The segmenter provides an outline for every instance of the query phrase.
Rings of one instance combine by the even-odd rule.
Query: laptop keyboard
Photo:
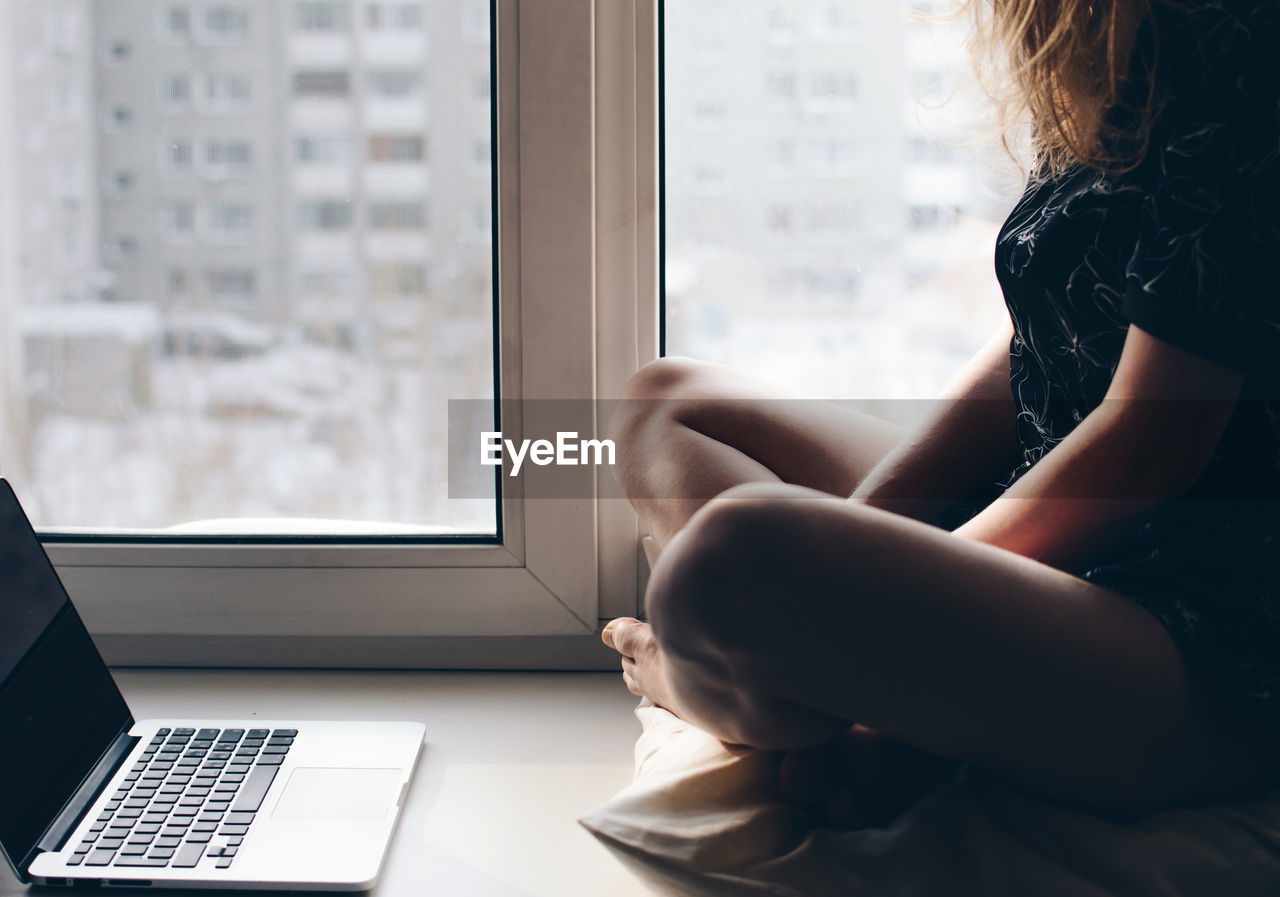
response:
[[[195,868],[202,858],[213,859],[220,870],[230,867],[298,731],[291,729],[220,729],[162,728],[155,735],[67,862],[71,866],[127,868]]]

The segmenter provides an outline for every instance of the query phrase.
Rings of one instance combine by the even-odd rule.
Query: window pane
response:
[[[666,351],[721,361],[822,398],[931,398],[994,331],[1004,315],[992,260],[996,230],[1020,188],[1020,173],[974,124],[987,110],[970,85],[965,23],[921,20],[927,4],[862,4],[836,0],[665,0],[665,97]]]
[[[489,95],[475,93],[490,71],[487,2],[436,0],[377,3],[336,0],[221,0],[217,2],[55,0],[0,2],[0,26],[24,53],[0,59],[0,469],[12,481],[43,529],[160,532],[181,524],[180,534],[496,534],[497,501],[448,499],[448,400],[494,397],[493,297]]]

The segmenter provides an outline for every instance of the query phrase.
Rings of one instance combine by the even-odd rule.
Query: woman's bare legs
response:
[[[903,436],[901,427],[828,403],[795,397],[729,368],[688,359],[665,358],[646,366],[629,382],[611,425],[619,453],[617,473],[626,493],[659,544],[664,546],[704,503],[733,486],[754,482],[787,482],[847,497],[863,477]]]
[[[790,482],[839,496],[849,496],[867,472],[902,438],[903,429],[873,417],[819,401],[797,398],[727,367],[687,359],[667,358],[646,366],[630,383],[611,425],[620,451],[619,478],[658,543],[665,545],[709,499],[730,488],[749,482]],[[945,774],[934,758],[899,746],[865,728],[854,728],[815,750],[791,752],[784,762],[780,791],[794,799],[820,806],[832,790],[847,787],[857,792],[863,809],[868,802],[891,809]],[[646,626],[637,622],[631,648],[640,658],[624,657],[624,677],[634,693],[644,693],[661,706],[672,707],[657,661],[657,645]],[[646,669],[643,690],[633,676]]]
[[[642,691],[659,682],[682,713],[723,740],[792,750],[820,744],[858,722],[926,751],[978,766],[1047,795],[1108,810],[1138,811],[1185,800],[1223,796],[1274,779],[1280,736],[1251,709],[1208,694],[1210,684],[1190,674],[1165,629],[1138,604],[1038,562],[890,513],[780,484],[738,488],[702,508],[676,536],[654,570],[647,602],[652,627],[626,622],[613,624],[612,644],[631,658],[630,680]]]

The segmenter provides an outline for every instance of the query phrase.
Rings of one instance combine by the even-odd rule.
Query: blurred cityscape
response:
[[[12,480],[38,526],[153,529],[202,519],[200,531],[296,530],[302,517],[374,522],[379,533],[424,524],[457,531],[493,532],[492,502],[448,502],[445,461],[447,399],[492,396],[489,21],[488,0],[239,0],[0,0],[0,417],[0,471]]]
[[[973,87],[965,39],[971,22],[944,19],[951,2],[858,3],[841,0],[665,0],[667,351],[730,364],[813,397],[846,400],[933,399],[1006,316],[993,269],[994,235],[1021,188],[1021,175],[992,135],[988,106]],[[906,420],[922,410],[924,402],[876,401],[875,408]]]
[[[40,527],[205,532],[493,532],[493,503],[447,499],[447,401],[492,396],[489,2],[477,0],[0,0],[0,465]],[[1019,186],[1015,170],[975,127],[984,108],[962,88],[965,25],[912,18],[938,9],[834,0],[665,0],[668,351],[724,361],[822,398],[895,399],[933,397],[1003,316],[990,262],[994,235]]]

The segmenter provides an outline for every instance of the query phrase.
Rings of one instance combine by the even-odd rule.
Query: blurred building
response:
[[[932,396],[989,332],[999,297],[984,286],[972,291],[957,267],[975,260],[989,278],[992,233],[979,224],[1002,218],[1006,196],[990,184],[991,149],[977,128],[985,109],[963,82],[970,66],[964,44],[967,23],[928,18],[931,4],[859,4],[834,0],[667,0],[665,49],[668,349],[721,361],[827,398]]]
[[[3,354],[0,396],[3,430],[0,434],[0,464],[10,477],[29,467],[31,447],[30,400],[58,387],[49,373],[32,371],[31,355],[45,347],[42,332],[30,329],[33,318],[68,316],[95,303],[104,278],[98,251],[98,191],[95,178],[91,35],[88,0],[43,0],[39,3],[0,2],[0,169],[7,183],[0,193],[0,350]]]
[[[64,522],[156,525],[201,516],[299,514],[433,520],[443,516],[444,414],[429,401],[437,396],[483,397],[491,393],[490,26],[486,0],[2,0],[0,28],[11,50],[0,57],[0,349],[4,355],[0,453],[22,433],[48,517]],[[131,473],[80,489],[66,471],[78,461]],[[331,486],[339,470],[356,471],[338,490]]]
[[[233,351],[235,328],[225,317],[291,325],[336,345],[351,346],[420,317],[428,294],[446,301],[462,271],[489,263],[489,66],[487,2],[294,0],[283,2],[173,2],[169,0],[96,0],[94,14],[96,103],[101,125],[97,154],[103,197],[103,256],[116,277],[109,297],[116,302],[146,301],[164,309],[166,338],[172,350]]]

